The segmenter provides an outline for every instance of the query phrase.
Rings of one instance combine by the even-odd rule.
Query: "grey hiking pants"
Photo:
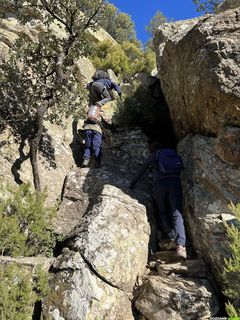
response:
[[[182,214],[182,192],[181,181],[179,177],[169,177],[167,178],[163,178],[156,181],[153,186],[153,197],[157,207],[158,211],[158,217],[161,229],[170,237],[168,238],[174,239],[175,243],[180,245],[185,246],[186,240],[185,230],[184,225]]]
[[[89,93],[90,103],[93,105],[97,102],[103,105],[108,102],[112,100],[111,97],[111,96],[108,90],[104,84],[100,82],[93,82],[90,89],[90,95]]]

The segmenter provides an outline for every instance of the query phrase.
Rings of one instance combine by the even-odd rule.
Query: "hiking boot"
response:
[[[81,166],[82,167],[84,168],[88,166],[90,159],[84,158],[84,159]]]
[[[187,258],[187,254],[186,249],[185,247],[181,245],[177,245],[176,248],[176,255],[179,257],[181,257],[185,259]]]

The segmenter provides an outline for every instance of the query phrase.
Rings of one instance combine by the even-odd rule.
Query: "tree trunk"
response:
[[[38,167],[38,151],[41,138],[43,130],[43,118],[45,113],[46,113],[48,106],[48,100],[44,100],[41,104],[37,111],[36,122],[35,131],[34,135],[32,139],[30,139],[30,158],[32,169],[34,186],[36,191],[41,192],[41,184]]]

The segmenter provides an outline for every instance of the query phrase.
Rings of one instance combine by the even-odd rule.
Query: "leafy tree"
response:
[[[109,3],[105,3],[104,10],[104,19],[100,20],[100,24],[118,43],[122,43],[124,41],[136,41],[136,36],[135,27],[134,23],[129,15],[123,12],[119,12],[118,8],[116,8],[113,4]]]
[[[151,20],[148,26],[146,26],[146,31],[153,37],[156,31],[160,25],[165,23],[169,21],[168,20],[164,15],[163,13],[158,10],[157,11],[155,15]]]
[[[104,10],[105,14],[104,18],[100,23],[101,27],[103,27],[109,34],[113,36],[115,32],[115,21],[116,17],[118,14],[118,8],[114,5],[110,3],[106,3],[105,6]]]
[[[1,3],[0,13],[3,17],[5,11],[15,11],[21,22],[25,23],[34,16],[36,24],[41,24],[41,29],[34,41],[29,35],[22,33],[15,45],[13,54],[8,60],[1,63],[2,72],[0,77],[1,91],[0,97],[2,106],[0,116],[0,124],[10,126],[14,135],[20,140],[28,141],[30,148],[29,154],[32,166],[34,186],[40,192],[41,186],[38,167],[38,153],[44,126],[44,120],[48,120],[58,124],[66,116],[67,116],[77,107],[83,107],[80,102],[84,101],[81,86],[74,79],[74,60],[89,51],[89,46],[87,32],[89,28],[95,30],[98,26],[97,22],[104,16],[103,11],[104,0],[60,0],[56,1],[48,0],[20,0],[16,1],[4,0]],[[62,37],[54,32],[54,25],[61,29]]]
[[[216,9],[223,1],[224,0],[193,0],[193,1],[196,6],[198,11],[206,13],[214,13]]]
[[[95,49],[94,50],[94,55],[92,58],[93,63],[97,69],[106,69],[104,70],[111,68],[118,75],[124,74],[125,73],[129,71],[128,59],[127,56],[124,51],[120,45],[115,45],[109,41],[105,41],[96,45]]]
[[[128,79],[135,74],[139,72],[145,72],[150,73],[154,68],[156,64],[155,59],[155,55],[152,49],[148,48],[144,50],[137,41],[133,42],[125,41],[120,45],[115,45],[108,41],[106,41],[96,45],[92,59],[94,64],[97,68],[108,69],[112,69],[117,74],[119,78]]]
[[[114,22],[115,28],[115,29],[112,35],[114,39],[120,43],[121,43],[124,41],[132,41],[136,39],[136,35],[134,22],[132,21],[130,16],[128,14],[124,13],[119,13],[116,17]]]

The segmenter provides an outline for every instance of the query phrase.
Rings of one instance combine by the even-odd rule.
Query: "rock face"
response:
[[[150,243],[150,226],[148,220],[151,216],[151,199],[143,188],[135,192],[130,192],[128,186],[131,177],[131,173],[138,161],[142,162],[144,152],[146,148],[146,138],[141,131],[123,131],[106,141],[103,152],[105,156],[103,160],[105,164],[102,169],[79,169],[70,173],[66,180],[63,196],[63,200],[58,215],[55,231],[60,234],[65,235],[67,245],[70,249],[64,249],[62,254],[54,264],[55,276],[52,286],[53,290],[44,305],[44,319],[54,319],[77,320],[92,319],[127,320],[133,319],[132,308],[130,300],[137,277],[143,273],[147,263]],[[137,146],[133,149],[133,145]]]
[[[63,183],[66,173],[70,171],[74,164],[74,153],[71,148],[75,133],[73,134],[70,121],[68,123],[65,129],[59,126],[45,123],[46,130],[44,134],[42,148],[39,158],[39,171],[43,187],[47,187],[48,191],[48,204],[55,204],[57,198],[60,198]],[[27,157],[28,151],[28,147],[23,143],[18,144],[6,129],[5,131],[0,134],[0,163],[2,170],[1,175],[5,181],[12,182],[22,183],[32,182],[32,170],[29,158]]]
[[[126,294],[122,291],[107,283],[94,273],[83,259],[79,253],[73,252],[69,252],[68,254],[64,253],[64,258],[60,257],[57,267],[57,271],[53,284],[54,288],[52,294],[48,297],[43,305],[43,319],[60,320],[108,319],[111,320],[120,319],[133,320],[133,316],[131,310],[131,304]]]
[[[206,287],[209,285],[206,280],[180,279],[176,277],[171,278],[158,276],[150,276],[144,285],[140,295],[135,303],[137,308],[148,320],[165,320],[172,319],[177,320],[210,319],[211,315],[209,303],[211,299],[211,294]],[[212,307],[213,314],[216,314],[216,310]]]
[[[240,188],[240,173],[237,167],[221,160],[215,153],[214,150],[217,139],[204,137],[199,135],[193,136],[189,135],[179,145],[179,151],[183,156],[186,168],[183,172],[184,200],[184,209],[185,219],[188,229],[190,238],[199,255],[210,265],[217,278],[218,272],[222,272],[224,264],[223,258],[229,256],[228,242],[225,227],[223,221],[228,215],[234,224],[234,219],[228,206],[231,202],[235,203],[239,202]],[[220,280],[219,285],[222,284]]]
[[[239,167],[240,163],[240,128],[236,127],[227,127],[222,130],[218,136],[216,141],[215,142],[215,151],[218,156],[224,161]]]
[[[217,135],[224,126],[238,126],[240,122],[240,90],[239,81],[240,67],[239,60],[240,48],[239,44],[240,32],[240,8],[231,10],[215,15],[207,15],[197,20],[193,20],[166,24],[157,31],[155,38],[155,43],[157,55],[159,74],[163,91],[169,107],[175,129],[179,139],[189,133],[200,133],[208,135]]]
[[[216,11],[218,12],[222,12],[230,9],[234,9],[240,7],[240,3],[239,0],[226,0],[220,5],[219,6]]]

